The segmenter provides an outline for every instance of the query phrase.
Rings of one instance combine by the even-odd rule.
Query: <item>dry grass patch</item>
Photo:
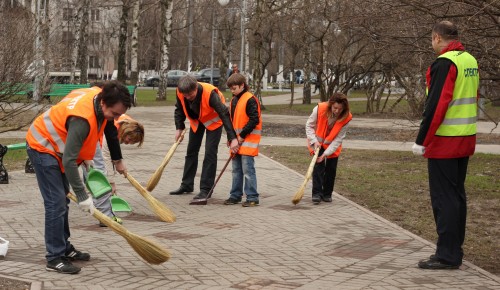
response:
[[[409,152],[403,152],[364,150],[344,149],[339,161],[335,191],[377,214],[434,243],[437,238],[428,189],[427,164],[425,159],[414,156]],[[495,274],[500,274],[500,263],[498,259],[500,248],[498,241],[500,237],[500,225],[498,221],[498,206],[500,202],[500,189],[498,181],[500,177],[500,155],[477,154],[470,158],[466,187],[468,198],[468,214],[466,240],[464,245],[465,259]],[[310,156],[304,147],[263,146],[260,152],[283,164],[292,169],[304,174],[310,161]]]

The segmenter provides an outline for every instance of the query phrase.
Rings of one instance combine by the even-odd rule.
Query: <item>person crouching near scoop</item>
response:
[[[326,102],[319,103],[313,110],[306,123],[306,133],[308,141],[308,147],[312,155],[319,146],[320,148],[318,156],[313,172],[313,177],[312,200],[314,204],[318,204],[322,201],[327,202],[332,202],[332,195],[335,181],[338,158],[342,149],[342,142],[346,135],[349,123],[352,119],[352,114],[350,113],[349,104],[346,96],[340,93],[334,93],[332,97]]]
[[[97,144],[93,162],[93,166],[95,170],[98,170],[105,174],[112,188],[111,192],[105,194],[98,198],[93,198],[95,208],[116,222],[122,225],[123,221],[120,217],[116,216],[112,209],[111,198],[117,192],[116,188],[115,177],[117,171],[111,158],[109,149],[107,143],[106,138],[102,138],[101,142]],[[138,147],[142,146],[144,139],[144,127],[143,125],[126,114],[122,114],[118,119],[114,120],[114,124],[118,132],[118,137],[120,144],[132,145],[138,143]],[[84,174],[84,178],[87,178],[88,172],[85,166],[82,166]],[[99,221],[99,226],[106,227],[106,225]]]
[[[120,174],[126,174],[126,167],[122,159],[121,151],[116,128],[112,122],[126,112],[132,106],[132,99],[127,88],[115,80],[104,84],[103,88],[95,87],[75,90],[69,93],[66,97],[43,114],[37,117],[29,129],[26,137],[27,143],[27,153],[34,168],[40,190],[44,201],[45,217],[46,270],[67,274],[76,274],[82,269],[72,264],[72,260],[89,261],[90,254],[76,250],[69,240],[70,235],[68,215],[70,202],[67,196],[71,186],[78,199],[78,205],[81,210],[93,214],[94,207],[92,198],[86,191],[77,167],[85,160],[92,160],[100,138],[105,134],[116,169]]]

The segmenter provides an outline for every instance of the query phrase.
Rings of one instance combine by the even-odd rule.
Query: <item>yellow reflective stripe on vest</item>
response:
[[[57,132],[52,122],[50,117],[50,113],[51,109],[48,109],[43,115],[43,121],[46,127],[48,132],[51,136],[54,143],[58,146],[58,150],[55,149],[50,142],[39,133],[33,123],[30,128],[32,134],[36,141],[44,147],[52,151],[61,155],[65,148],[65,144]]]
[[[255,129],[253,130],[251,130],[253,131],[248,134],[261,135],[261,132],[263,131]],[[237,134],[240,134],[241,133],[243,129],[238,128],[237,130],[236,128],[234,129]]]
[[[222,119],[219,118],[221,117],[216,116],[218,117],[212,119],[205,122],[203,122],[203,123],[206,128],[212,124],[217,122]]]

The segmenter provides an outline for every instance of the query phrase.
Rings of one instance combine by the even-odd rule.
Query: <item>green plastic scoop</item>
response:
[[[115,212],[131,212],[132,210],[131,206],[128,203],[128,202],[121,198],[115,195],[113,195],[110,200],[111,202],[112,210]]]
[[[95,198],[99,198],[103,195],[112,191],[112,187],[106,177],[102,172],[91,167],[89,171],[85,182],[88,189],[92,194]]]

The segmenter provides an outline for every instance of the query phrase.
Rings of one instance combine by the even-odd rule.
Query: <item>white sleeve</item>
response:
[[[318,141],[316,137],[316,132],[315,134],[317,122],[317,116],[318,106],[315,106],[311,114],[306,122],[305,131],[306,129],[306,134],[309,144],[313,144]]]

